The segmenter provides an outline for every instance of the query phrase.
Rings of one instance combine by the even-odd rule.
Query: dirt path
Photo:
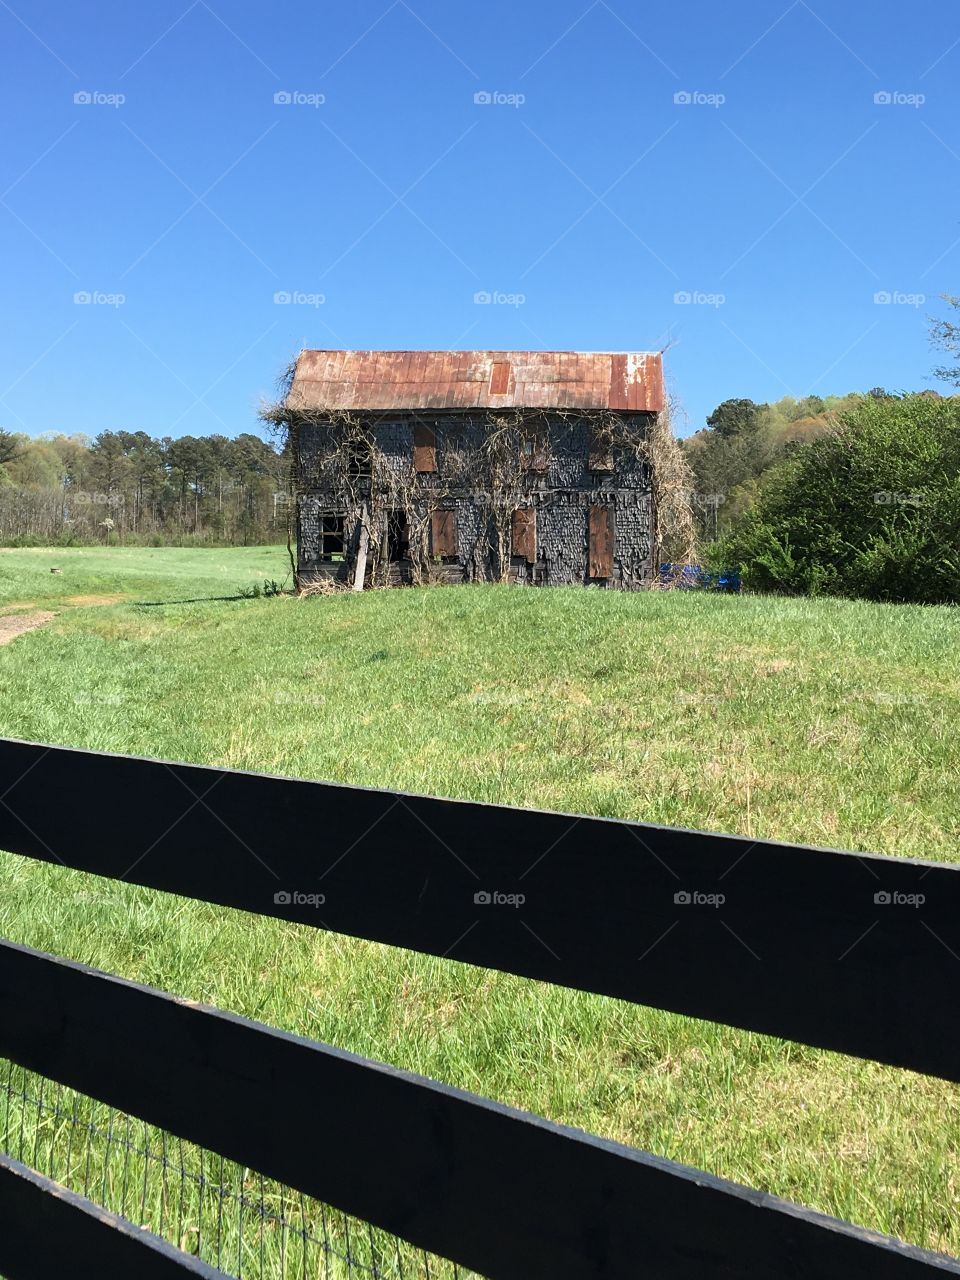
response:
[[[127,598],[124,594],[88,594],[71,596],[63,598],[63,603],[71,607],[100,606],[112,605],[121,602]]]
[[[49,611],[38,611],[31,614],[10,615],[0,616],[0,646],[10,643],[19,635],[44,625],[52,620],[57,615]]]

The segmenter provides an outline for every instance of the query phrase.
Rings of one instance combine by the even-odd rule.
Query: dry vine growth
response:
[[[652,465],[656,544],[660,558],[674,563],[691,564],[698,560],[698,551],[692,499],[694,484],[693,473],[673,432],[672,422],[675,406],[672,399],[660,414],[654,418],[648,456]]]

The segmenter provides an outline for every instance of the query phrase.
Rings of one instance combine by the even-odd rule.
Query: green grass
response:
[[[616,816],[901,855],[956,859],[960,817],[960,624],[956,610],[837,601],[485,587],[443,588],[295,599],[209,599],[287,572],[285,549],[0,552],[0,599],[60,609],[54,622],[0,649],[0,732],[15,737],[514,804]],[[697,1021],[170,897],[3,855],[0,934],[448,1081],[930,1246],[960,1252],[959,1090],[942,1082]],[[117,605],[71,606],[66,600],[96,593],[123,595]]]
[[[264,579],[290,580],[290,566],[286,548],[258,547],[220,549],[135,548],[50,548],[18,550],[0,548],[0,612],[20,611],[27,605],[50,608],[79,595],[119,595],[140,601],[184,599],[236,594],[238,586],[262,585]]]

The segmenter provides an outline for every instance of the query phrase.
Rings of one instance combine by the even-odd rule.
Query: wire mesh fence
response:
[[[415,1247],[386,1232],[6,1060],[0,1059],[0,1150],[107,1209],[152,1232],[211,1265],[244,1280],[481,1280],[478,1274]]]

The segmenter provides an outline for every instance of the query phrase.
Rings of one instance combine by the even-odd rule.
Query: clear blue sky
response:
[[[550,4],[376,0],[334,5],[236,0],[70,0],[0,0],[2,339],[0,343],[0,425],[17,431],[141,429],[157,435],[255,430],[255,405],[299,347],[657,349],[669,342],[667,373],[694,430],[723,398],[932,387],[926,317],[944,311],[937,294],[960,291],[960,114],[960,9],[944,0],[876,1],[676,0],[659,6],[628,0],[555,0]]]

